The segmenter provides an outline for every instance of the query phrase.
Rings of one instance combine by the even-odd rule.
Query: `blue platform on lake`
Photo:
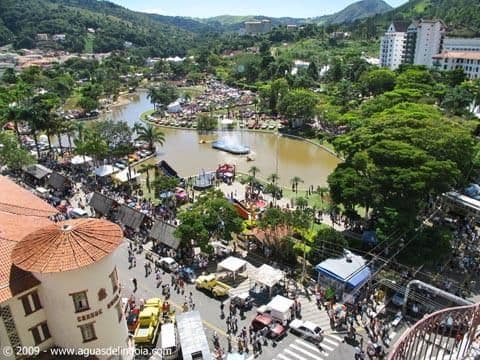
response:
[[[231,153],[237,155],[242,155],[249,154],[251,150],[247,147],[237,144],[229,144],[222,140],[219,140],[212,142],[212,148],[220,150]]]

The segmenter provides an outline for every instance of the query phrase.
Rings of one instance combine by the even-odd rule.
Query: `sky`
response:
[[[273,17],[290,17],[303,18],[319,16],[336,12],[353,3],[359,0],[245,0],[136,0],[109,0],[127,8],[139,11],[172,16],[182,16],[202,18],[224,15],[261,15]],[[395,8],[408,0],[386,0],[385,1]]]

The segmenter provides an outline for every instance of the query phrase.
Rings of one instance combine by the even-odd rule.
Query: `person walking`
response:
[[[137,290],[137,279],[135,278],[133,278],[132,281],[134,287],[133,292],[136,292]]]

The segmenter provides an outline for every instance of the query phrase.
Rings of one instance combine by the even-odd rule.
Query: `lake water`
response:
[[[195,130],[162,128],[166,136],[165,144],[161,147],[157,147],[159,159],[165,160],[182,176],[191,176],[199,173],[203,170],[208,171],[216,169],[219,164],[228,163],[236,165],[239,171],[246,172],[253,164],[260,169],[259,178],[265,178],[276,171],[278,161],[279,184],[286,187],[290,186],[290,179],[296,175],[305,181],[298,188],[305,188],[309,186],[326,185],[327,177],[335,168],[340,161],[336,156],[313,144],[269,133],[253,132],[246,130],[222,131],[214,132],[208,135],[200,134]],[[144,91],[130,96],[131,103],[123,106],[114,107],[112,112],[106,114],[105,118],[127,122],[131,125],[139,121],[140,114],[153,108]],[[247,161],[245,156],[236,156],[213,149],[208,141],[213,141],[218,139],[247,146],[251,149],[255,161]],[[201,140],[208,142],[201,145]]]

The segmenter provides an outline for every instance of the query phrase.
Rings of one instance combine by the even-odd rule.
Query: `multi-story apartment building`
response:
[[[421,21],[409,23],[393,21],[381,41],[380,56],[380,65],[392,69],[396,69],[402,64],[413,64],[429,66],[433,65],[432,56],[441,52],[445,29],[445,25],[440,21],[421,20]]]
[[[248,35],[255,35],[265,33],[271,31],[272,27],[272,24],[270,20],[266,19],[259,21],[248,21],[244,23],[245,27],[245,33]]]
[[[380,62],[381,66],[389,68],[393,70],[399,67],[404,62],[405,56],[405,51],[407,43],[407,35],[408,23],[393,21],[389,28],[381,40],[380,57]]]
[[[480,38],[458,38],[445,36],[443,43],[443,51],[458,51],[462,52],[469,51],[480,52]]]
[[[417,65],[424,65],[430,68],[433,64],[433,56],[441,52],[442,49],[443,39],[446,29],[445,25],[442,21],[422,20],[417,25],[415,51],[414,59],[413,63]]]
[[[466,76],[470,79],[476,79],[480,77],[480,51],[448,51],[433,56],[433,66],[437,67],[440,70],[446,70],[463,69]]]

